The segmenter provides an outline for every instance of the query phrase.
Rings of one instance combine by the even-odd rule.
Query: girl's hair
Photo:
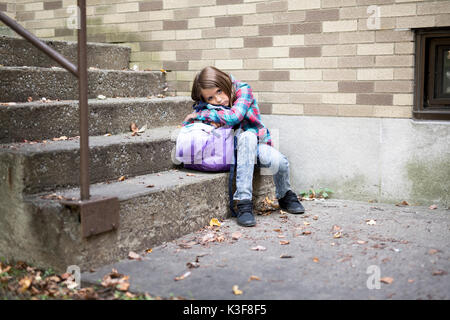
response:
[[[220,88],[229,98],[230,108],[236,99],[234,87],[230,76],[224,72],[212,66],[210,66],[203,69],[195,76],[192,88],[191,94],[191,98],[195,101],[199,101],[206,102],[201,94],[201,89]]]

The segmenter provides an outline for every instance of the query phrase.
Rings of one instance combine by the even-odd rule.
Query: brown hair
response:
[[[201,89],[220,88],[229,98],[230,108],[236,99],[234,87],[232,83],[231,77],[226,73],[212,66],[210,66],[203,69],[195,76],[192,88],[191,94],[191,98],[195,101],[200,101],[205,102],[201,94]]]

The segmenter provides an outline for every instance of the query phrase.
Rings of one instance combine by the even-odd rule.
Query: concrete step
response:
[[[64,69],[57,67],[50,68],[30,67],[0,67],[0,101],[5,102],[25,102],[30,97],[34,100],[39,100],[43,97],[52,100],[69,100],[78,99],[78,80],[70,73]],[[88,76],[88,98],[95,98],[99,95],[110,97],[140,97],[155,96],[164,93],[167,86],[165,79],[165,74],[159,71],[130,71],[108,70],[97,70],[89,69]]]
[[[90,136],[103,135],[109,133],[113,135],[130,131],[130,123],[135,122],[140,128],[145,125],[149,128],[180,125],[186,115],[192,111],[192,99],[185,97],[167,97],[165,98],[109,98],[104,100],[90,99],[88,103],[90,112],[89,125],[89,132]],[[7,143],[49,139],[64,136],[70,137],[79,135],[79,109],[77,100],[69,101],[55,101],[44,103],[40,101],[21,103],[5,106],[0,106],[0,143]]]
[[[181,169],[137,176],[121,182],[91,184],[91,197],[118,197],[120,202],[120,223],[117,230],[104,233],[87,238],[82,238],[79,214],[77,210],[61,204],[57,200],[43,199],[41,194],[27,196],[24,201],[20,199],[13,199],[6,205],[4,201],[0,201],[0,245],[3,257],[26,261],[35,265],[53,268],[64,272],[69,265],[77,265],[84,271],[126,258],[130,250],[140,252],[199,229],[208,224],[211,218],[223,218],[228,215],[227,173],[208,173],[194,172]],[[79,189],[56,190],[55,193],[67,197],[79,197]],[[191,172],[196,175],[186,175]]]
[[[23,192],[28,194],[51,190],[61,187],[74,186],[79,186],[79,137],[58,141],[50,141],[35,143],[16,143],[0,145],[0,177],[8,177],[9,188],[19,194]],[[91,183],[117,179],[122,176],[129,177],[166,170],[174,168],[171,154],[174,149],[178,129],[175,125],[146,130],[138,136],[131,136],[132,132],[109,136],[95,136],[89,138],[90,154],[90,179]]]
[[[28,66],[45,67],[49,68],[55,66],[59,66],[56,62],[49,57],[23,38],[17,38],[0,36],[0,65],[7,66]],[[91,43],[87,43],[87,49],[88,67],[94,67],[100,69],[110,69],[119,70],[128,69],[131,50],[129,47],[113,44]],[[53,40],[43,42],[64,56],[70,61],[76,65],[78,60],[77,55],[77,42],[57,41]]]

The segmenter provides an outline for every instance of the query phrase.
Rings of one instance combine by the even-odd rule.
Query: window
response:
[[[413,114],[416,119],[425,119],[450,120],[450,28],[428,28],[424,29],[416,29],[416,38],[415,79],[416,84],[415,89],[415,100]]]

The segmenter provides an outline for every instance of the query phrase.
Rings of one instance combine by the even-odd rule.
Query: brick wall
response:
[[[264,114],[279,114],[410,118],[413,100],[414,78],[414,38],[411,28],[421,27],[450,26],[450,1],[410,0],[296,0],[274,1],[246,0],[165,0],[143,1],[121,0],[88,0],[88,19],[89,41],[124,43],[132,47],[131,66],[136,65],[141,69],[169,69],[168,78],[173,91],[180,95],[189,95],[193,76],[204,66],[213,65],[232,73],[236,78],[249,82],[254,90]],[[70,6],[76,4],[76,0],[43,1],[29,0],[16,0],[16,20],[40,37],[75,41],[74,30],[67,28]]]

